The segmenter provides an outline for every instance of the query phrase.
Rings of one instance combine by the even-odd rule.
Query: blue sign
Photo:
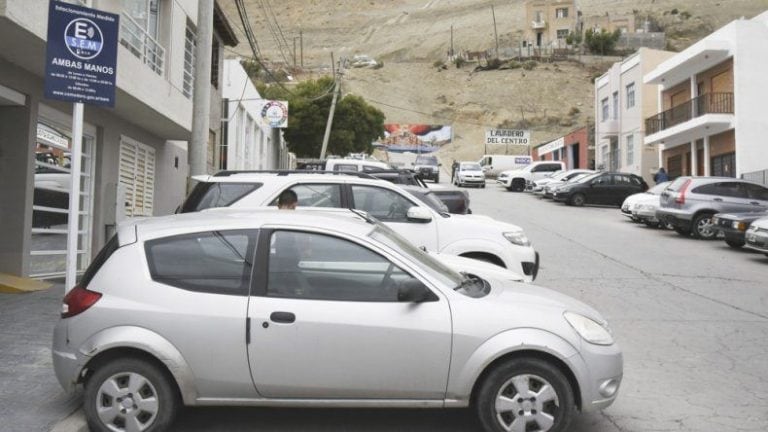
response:
[[[119,35],[119,16],[93,9],[52,0],[49,7],[46,60],[45,98],[113,107],[115,98],[115,85],[117,69],[117,43]]]

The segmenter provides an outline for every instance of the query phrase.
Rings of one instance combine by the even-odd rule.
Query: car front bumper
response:
[[[484,185],[486,182],[485,178],[459,178],[458,180],[460,184],[465,185]]]
[[[745,233],[745,246],[747,248],[765,253],[768,253],[768,230],[763,229],[756,231],[750,230]]]
[[[656,215],[656,210],[644,209],[632,209],[632,217],[642,222],[657,223],[659,221]]]
[[[623,376],[623,357],[620,347],[615,343],[609,346],[594,345],[583,341],[578,355],[581,361],[576,363],[582,363],[583,369],[575,367],[578,381],[581,388],[581,412],[589,412],[605,408],[611,405],[617,397]]]
[[[685,215],[679,213],[668,209],[660,209],[656,211],[656,218],[661,222],[669,224],[677,228],[690,229],[691,225],[691,219]]]

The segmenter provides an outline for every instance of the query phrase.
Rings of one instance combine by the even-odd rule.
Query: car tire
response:
[[[436,177],[435,175],[434,182],[435,183],[439,183],[439,175],[437,175]]]
[[[510,430],[539,430],[549,432],[559,432],[566,431],[576,411],[573,393],[568,379],[558,368],[543,360],[524,357],[507,361],[494,368],[485,378],[480,385],[475,402],[476,413],[484,431],[489,432],[500,432]],[[503,406],[503,410],[499,411],[497,406]]]
[[[525,189],[525,181],[521,179],[513,179],[512,184],[513,191],[518,192],[523,192]]]
[[[583,194],[577,193],[572,196],[569,201],[571,205],[573,205],[579,207],[583,206],[585,203],[585,197]]]
[[[691,231],[695,239],[712,240],[717,237],[717,232],[712,227],[712,221],[713,213],[700,213],[693,219]]]
[[[125,428],[126,422],[133,421],[140,425],[137,429],[146,432],[166,431],[173,422],[178,409],[179,401],[177,390],[166,373],[152,363],[136,358],[119,358],[97,368],[85,383],[84,400],[84,412],[91,431],[108,432]],[[126,407],[126,399],[131,406]]]
[[[743,241],[725,240],[726,244],[730,247],[736,249],[738,249],[742,248],[745,244],[745,242]]]
[[[486,186],[486,184],[482,184],[481,187],[481,188],[485,188]]]
[[[661,227],[661,223],[659,222],[651,222],[647,221],[646,220],[645,225],[651,228],[659,228]]]

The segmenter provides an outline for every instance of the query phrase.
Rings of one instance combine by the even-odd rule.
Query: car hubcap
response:
[[[711,218],[702,218],[699,222],[697,228],[699,235],[704,238],[711,238],[714,234]]]
[[[495,408],[497,420],[504,430],[512,432],[545,432],[550,430],[554,424],[559,406],[558,397],[552,385],[542,378],[535,375],[525,374],[513,377],[501,386],[496,398]]]
[[[97,392],[96,406],[97,414],[104,425],[111,431],[140,432],[146,430],[153,424],[158,412],[158,397],[154,386],[144,377],[139,374],[130,372],[116,374],[104,381]]]

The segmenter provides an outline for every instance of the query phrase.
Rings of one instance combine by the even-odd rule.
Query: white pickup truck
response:
[[[537,180],[553,173],[553,172],[560,171],[565,169],[565,163],[561,161],[535,161],[521,169],[505,171],[501,173],[496,182],[507,188],[507,190],[521,192],[525,190],[526,186]]]

